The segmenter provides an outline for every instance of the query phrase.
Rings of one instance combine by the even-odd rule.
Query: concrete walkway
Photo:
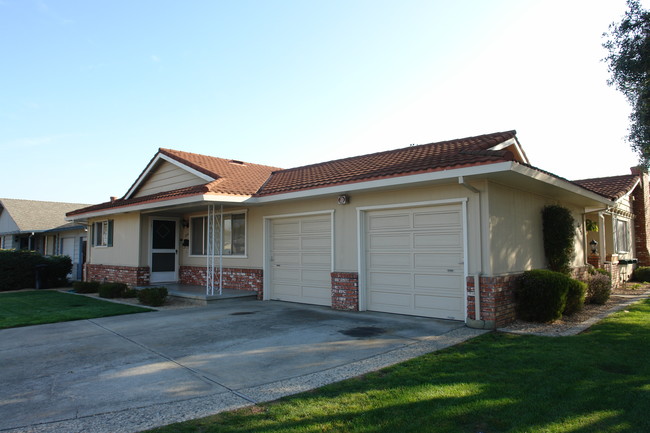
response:
[[[0,432],[134,432],[271,400],[362,374],[430,352],[454,345],[485,332],[467,328],[459,322],[367,312],[339,312],[323,307],[242,299],[231,299],[202,307],[0,330]]]

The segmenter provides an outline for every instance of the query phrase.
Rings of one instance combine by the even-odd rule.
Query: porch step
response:
[[[190,301],[194,303],[207,305],[207,304],[227,299],[240,298],[248,298],[257,299],[257,292],[253,291],[233,289],[222,289],[222,294],[218,295],[218,288],[215,288],[215,295],[206,295],[206,286],[185,285],[174,283],[165,284],[165,283],[151,285],[150,287],[166,287],[168,290],[168,296],[180,298]],[[144,286],[136,288],[144,288]]]

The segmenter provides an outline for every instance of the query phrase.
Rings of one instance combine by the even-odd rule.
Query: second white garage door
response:
[[[368,310],[460,320],[464,320],[464,261],[462,207],[456,204],[414,208],[368,211],[365,215],[365,249],[366,269],[365,280]]]
[[[331,220],[331,214],[320,214],[307,216],[272,219],[270,225],[270,299],[321,305],[331,306],[332,227]]]

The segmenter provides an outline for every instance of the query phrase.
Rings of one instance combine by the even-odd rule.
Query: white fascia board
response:
[[[451,179],[457,180],[458,176],[471,176],[508,171],[512,170],[513,162],[506,162],[468,167],[457,169],[444,170],[420,174],[400,176],[371,181],[362,181],[355,183],[349,183],[327,187],[317,188],[273,195],[253,198],[248,202],[253,203],[265,203],[292,199],[307,198],[323,195],[327,195],[345,193],[349,193],[361,190],[374,189],[432,181]]]
[[[158,153],[141,174],[133,185],[127,192],[124,199],[129,199],[148,176],[159,160],[164,160],[208,182],[214,181],[215,179],[199,171],[179,162],[174,159],[160,153]]]
[[[514,137],[507,140],[497,145],[490,148],[489,150],[501,150],[513,145],[523,160],[524,163],[529,164],[529,162],[518,141]]]
[[[192,203],[207,203],[211,202],[232,203],[244,203],[251,197],[249,196],[204,195],[200,196],[194,196],[184,197],[180,198],[132,205],[127,205],[85,213],[65,218],[66,221],[77,221],[104,216],[130,212],[151,210],[157,208],[181,205]]]
[[[616,203],[596,193],[590,191],[568,181],[547,174],[537,169],[532,168],[519,164],[515,164],[512,169],[512,171],[545,183],[571,192],[580,195],[607,205],[612,205]]]

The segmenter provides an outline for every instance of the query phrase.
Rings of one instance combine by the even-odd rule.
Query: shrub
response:
[[[75,281],[72,285],[73,289],[78,293],[98,293],[99,289],[100,283],[96,281],[91,281],[87,282],[81,281]]]
[[[138,299],[142,304],[152,306],[159,306],[163,305],[167,298],[168,292],[166,287],[149,287],[147,288],[139,289],[137,292]]]
[[[47,265],[46,272],[47,283],[49,287],[62,287],[68,285],[68,280],[67,275],[72,271],[72,262],[70,257],[66,255],[58,255],[56,256],[46,256],[45,259]]]
[[[570,278],[564,274],[547,270],[533,270],[525,272],[519,277],[515,291],[516,308],[518,317],[526,321],[547,322],[556,320],[560,318],[565,308],[569,289]]]
[[[595,272],[599,274],[608,276],[611,280],[611,273],[605,269],[601,268],[597,268],[596,267]]]
[[[584,305],[586,295],[587,287],[587,283],[574,279],[570,279],[568,289],[566,304],[563,314],[570,315],[578,312],[582,310]]]
[[[137,290],[129,288],[128,288],[122,293],[122,297],[125,298],[136,298],[137,296]]]
[[[574,250],[575,226],[575,221],[570,211],[566,208],[556,205],[544,206],[542,213],[543,235],[544,250],[547,260],[549,269],[553,271],[569,274],[571,269],[570,264],[573,258]]]
[[[100,284],[98,292],[100,297],[105,298],[119,298],[124,297],[124,293],[129,289],[127,285],[123,283],[104,283]]]
[[[633,282],[634,281],[641,282],[650,282],[650,267],[639,267],[634,270],[632,277]]]
[[[601,305],[606,303],[611,294],[611,279],[609,276],[601,274],[597,274],[590,277],[588,281],[587,294],[586,298],[588,303],[598,304]]]

